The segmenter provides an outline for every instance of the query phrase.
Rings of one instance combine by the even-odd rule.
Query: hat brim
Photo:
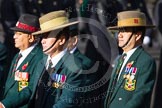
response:
[[[26,30],[15,27],[11,27],[10,30],[17,31],[29,34],[32,32],[26,31]]]
[[[78,21],[73,21],[75,22],[66,23],[66,24],[55,27],[53,27],[43,30],[41,30],[37,32],[32,33],[32,35],[39,36],[39,35],[47,32],[56,30],[67,27],[73,25],[78,24],[80,22]]]
[[[122,28],[133,27],[145,27],[147,29],[156,27],[153,25],[147,25],[145,26],[118,26],[108,27],[108,30],[118,30]]]

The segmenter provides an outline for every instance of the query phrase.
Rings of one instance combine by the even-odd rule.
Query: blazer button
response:
[[[123,100],[121,99],[123,98],[118,98],[119,101]]]

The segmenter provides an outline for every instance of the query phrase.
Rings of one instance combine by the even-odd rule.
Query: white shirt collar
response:
[[[73,54],[74,52],[77,48],[78,47],[74,47],[71,51],[70,49],[70,54]]]
[[[128,54],[127,55],[125,60],[123,61],[126,61],[126,59],[130,59],[129,58],[135,51],[139,46],[136,47],[125,53]],[[124,54],[125,52],[122,53]]]
[[[20,52],[22,56],[19,60],[16,68],[18,68],[22,62],[23,62],[30,52],[34,49],[37,44],[35,44],[33,45],[28,48],[24,50],[19,52],[19,54]]]
[[[37,44],[35,44],[26,49],[22,51],[19,52],[22,54],[22,57],[26,57],[34,48]]]
[[[65,54],[67,51],[67,49],[64,49],[64,50],[60,52],[60,53],[53,57],[52,58],[48,55],[47,61],[46,68],[46,70],[49,64],[49,62],[48,61],[51,60],[53,65],[51,66],[53,67],[57,66],[56,65]]]

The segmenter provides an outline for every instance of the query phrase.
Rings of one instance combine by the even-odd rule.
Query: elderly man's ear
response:
[[[35,39],[33,35],[30,34],[29,37],[29,41],[30,43],[34,42]]]

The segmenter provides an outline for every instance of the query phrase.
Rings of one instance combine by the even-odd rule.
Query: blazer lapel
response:
[[[10,69],[8,76],[7,81],[5,85],[5,91],[4,96],[7,92],[15,82],[14,77],[14,75],[12,76],[13,73],[12,72],[14,65],[15,62],[17,57],[18,57],[18,54],[15,55],[17,56],[15,56],[11,65],[12,67]]]
[[[69,53],[66,53],[57,64],[55,67],[54,73],[55,73],[61,69],[62,67],[62,65],[66,59],[69,55]]]
[[[35,93],[36,89],[36,88],[39,82],[39,80],[41,76],[45,71],[46,68],[45,67],[47,60],[47,55],[44,55],[43,58],[37,66],[36,69],[36,71],[34,71],[34,77],[33,78],[35,79],[31,79],[34,81],[33,86],[33,90],[31,98],[32,99]]]
[[[115,64],[114,62],[115,66],[113,70],[112,69],[111,79],[109,83],[109,85],[107,95],[105,101],[106,99],[105,103],[106,101],[105,105],[107,106],[107,104],[108,104],[110,100],[109,101],[109,97],[112,92],[113,85],[114,77],[116,76],[116,72],[117,68],[118,60],[120,56],[118,56],[115,60]]]
[[[136,62],[136,60],[138,56],[143,50],[143,49],[144,48],[141,47],[137,48],[137,49],[131,56],[124,67],[121,74],[117,83],[114,91],[112,95],[111,100],[114,98],[117,92],[123,83],[124,81],[124,77],[123,77],[125,69],[126,69],[126,66],[128,63],[133,61],[134,63],[133,64],[137,63]]]

